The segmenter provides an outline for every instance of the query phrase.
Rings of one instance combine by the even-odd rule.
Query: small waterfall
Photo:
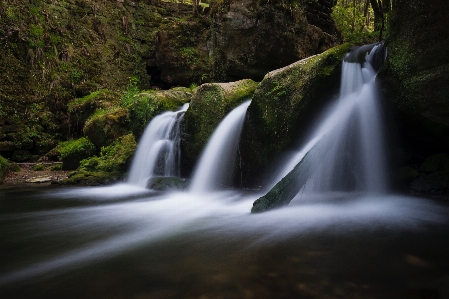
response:
[[[153,175],[164,176],[180,176],[180,124],[185,112],[190,104],[185,104],[181,109],[175,112],[169,111],[163,113],[153,118],[145,130],[139,143],[131,168],[128,179],[128,183],[132,185],[136,185],[140,187],[146,187],[147,182]]]
[[[222,121],[216,129],[202,154],[194,173],[190,190],[193,192],[204,192],[216,190],[227,185],[232,181],[235,164],[235,160],[238,149],[238,144],[246,113],[250,101],[246,101],[230,112]]]
[[[383,55],[385,50],[382,44],[377,44],[370,47],[362,47],[360,52],[356,50],[346,56],[342,63],[342,76],[339,100],[323,118],[307,143],[289,162],[280,172],[275,181],[277,182],[289,172],[307,155],[303,162],[307,164],[307,181],[298,183],[303,185],[302,192],[356,191],[382,193],[386,192],[388,188],[387,183],[386,159],[384,153],[383,123],[381,109],[377,94],[377,89],[375,81],[378,56]]]

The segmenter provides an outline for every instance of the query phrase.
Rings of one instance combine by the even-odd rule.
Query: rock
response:
[[[247,113],[241,137],[240,150],[243,165],[242,169],[243,179],[243,185],[247,187],[257,187],[264,181],[268,173],[267,169],[276,158],[301,138],[309,127],[310,123],[316,115],[332,97],[332,93],[337,93],[339,87],[341,67],[341,61],[344,55],[349,49],[349,45],[341,45],[323,53],[294,63],[286,67],[268,73],[260,84],[255,92]]]
[[[420,167],[420,171],[425,173],[429,173],[446,170],[449,170],[449,155],[445,153],[441,154],[439,154],[430,156],[426,159]]]
[[[73,100],[68,103],[68,111],[70,115],[70,119],[72,126],[78,134],[82,133],[82,130],[86,122],[91,115],[98,109],[109,109],[115,105],[117,105],[120,99],[121,94],[117,92],[106,89],[104,89],[93,92],[86,96],[81,98],[77,98]]]
[[[283,206],[288,205],[291,201],[298,193],[307,181],[310,167],[309,168],[308,157],[310,157],[310,150],[304,157],[294,168],[294,169],[290,172],[280,181],[265,195],[256,200],[253,204],[251,211],[251,213],[258,213],[267,211],[276,208]]]
[[[249,0],[230,1],[214,7],[212,14],[213,18],[213,29],[209,44],[213,45],[209,50],[213,55],[221,57],[220,62],[224,73],[230,78],[251,78],[257,81],[261,80],[267,72],[283,67],[301,59],[320,53],[339,44],[340,40],[332,21],[330,23],[329,30],[330,34],[324,31],[319,27],[310,24],[304,12],[304,5],[291,6],[287,9],[279,5],[275,5],[265,2]]]
[[[449,2],[445,0],[438,0],[429,2],[418,0],[397,0],[394,9],[398,12],[391,15],[387,42],[388,54],[386,63],[378,76],[383,87],[384,94],[392,108],[396,122],[404,144],[414,150],[428,153],[449,152],[449,104],[449,57],[446,52],[449,47],[449,29],[446,12],[449,8]]]
[[[74,170],[78,168],[82,160],[94,155],[96,151],[95,147],[91,141],[87,137],[83,137],[78,139],[65,142],[59,145],[59,151],[60,157],[63,163],[62,170]]]
[[[193,168],[202,151],[215,129],[224,117],[233,109],[246,100],[251,98],[258,84],[250,79],[228,83],[208,83],[200,86],[190,104],[189,108],[185,114],[182,129],[181,136],[182,159],[184,172],[189,173]]]
[[[38,177],[34,177],[26,180],[27,183],[44,183],[53,181],[51,176],[40,176]]]
[[[15,151],[14,151],[12,156],[11,159],[12,161],[19,162],[24,162],[30,160],[32,156],[30,152],[26,150],[17,150]]]
[[[102,115],[98,115],[93,117],[85,123],[83,130],[84,135],[88,137],[96,147],[98,151],[103,147],[109,145],[119,137],[124,135],[128,133],[130,129],[129,128],[128,109],[122,108]]]
[[[183,190],[187,189],[190,183],[191,182],[189,180],[175,177],[154,177],[149,180],[147,184],[147,188],[159,191],[178,190]]]
[[[304,13],[307,5],[298,2],[288,7],[274,3],[254,0],[243,0],[241,1],[222,1],[213,6],[209,14],[211,19],[204,18],[201,22],[194,22],[187,20],[179,20],[172,24],[163,25],[157,35],[155,57],[151,64],[152,81],[156,78],[162,82],[162,87],[166,85],[171,86],[178,84],[187,85],[193,82],[200,83],[215,81],[224,82],[247,78],[260,81],[267,72],[290,64],[296,61],[322,52],[339,44],[341,39],[330,16],[331,9],[322,5],[313,12]],[[188,39],[184,33],[189,32]]]
[[[447,194],[449,190],[449,170],[445,170],[443,171],[439,171],[429,174],[423,174],[419,177],[415,179],[411,182],[411,190],[416,193],[423,194]]]

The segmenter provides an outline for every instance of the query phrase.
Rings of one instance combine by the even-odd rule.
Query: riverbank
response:
[[[56,182],[60,181],[67,178],[70,171],[57,170],[60,163],[18,163],[19,171],[10,171],[3,181],[3,185],[36,185],[34,186],[47,185]]]

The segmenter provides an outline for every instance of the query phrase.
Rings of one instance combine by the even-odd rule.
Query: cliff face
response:
[[[320,53],[340,43],[340,38],[331,19],[330,14],[335,3],[327,0],[321,0],[310,5],[300,4],[281,4],[276,1],[241,0],[243,1],[227,1],[219,2],[213,6],[209,14],[210,18],[206,17],[200,22],[193,23],[187,21],[179,22],[175,27],[165,28],[158,33],[154,64],[161,73],[161,81],[168,85],[182,84],[194,80],[203,82],[220,81],[231,81],[247,78],[260,81],[267,72],[282,67],[309,56]]]
[[[91,1],[77,0],[55,1],[35,1],[13,0],[15,1],[0,1],[0,154],[18,161],[30,159],[34,155],[42,155],[55,146],[58,140],[79,136],[81,131],[74,127],[67,112],[67,104],[70,100],[85,96],[96,90],[107,88],[114,90],[124,89],[132,76],[138,78],[141,87],[150,87],[150,78],[147,74],[146,63],[148,56],[154,49],[155,34],[167,12],[166,8],[150,5],[145,2],[117,1]]]
[[[449,47],[449,23],[446,12],[449,8],[449,2],[444,0],[426,1],[420,0],[396,1],[395,13],[390,20],[389,35],[387,39],[388,57],[384,68],[379,75],[383,84],[401,133],[404,143],[416,150],[428,153],[435,153],[449,151],[449,88],[449,57],[446,52]]]
[[[397,0],[389,24],[389,34],[387,38],[388,54],[386,62],[378,75],[388,104],[391,108],[398,130],[400,151],[395,155],[395,161],[400,168],[397,175],[402,187],[413,192],[422,193],[448,193],[448,169],[441,154],[449,151],[449,57],[446,52],[449,47],[449,21],[446,13],[449,8],[449,2],[444,0],[427,1],[419,0]],[[437,166],[431,168],[427,167],[430,161]]]

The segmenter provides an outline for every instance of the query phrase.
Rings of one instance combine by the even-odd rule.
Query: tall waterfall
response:
[[[179,176],[180,156],[180,123],[189,104],[185,104],[181,109],[175,112],[169,111],[163,113],[153,118],[145,130],[139,143],[131,168],[128,179],[129,184],[145,187],[149,178],[154,175],[165,176]]]
[[[229,184],[232,180],[234,171],[236,154],[237,154],[239,140],[245,117],[250,101],[246,101],[230,112],[222,121],[214,132],[205,149],[195,170],[190,190],[193,192],[204,192],[216,190],[225,185]]]
[[[342,75],[339,99],[322,119],[306,144],[284,167],[275,179],[276,183],[296,166],[300,161],[305,164],[304,170],[308,179],[304,182],[299,182],[302,186],[304,192],[355,191],[383,193],[388,190],[387,182],[386,159],[384,153],[383,120],[375,82],[377,63],[380,55],[384,56],[384,48],[382,44],[377,44],[368,49],[364,48],[354,51],[346,56],[342,63]]]

